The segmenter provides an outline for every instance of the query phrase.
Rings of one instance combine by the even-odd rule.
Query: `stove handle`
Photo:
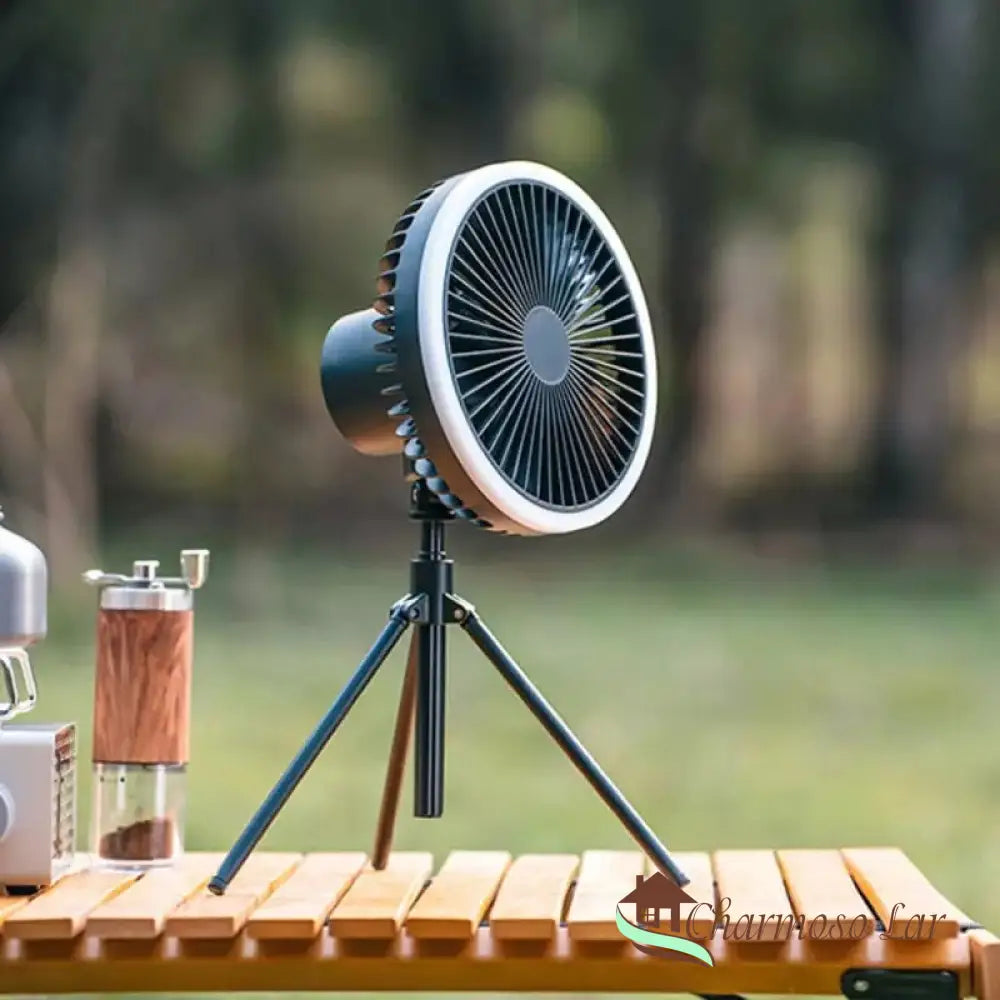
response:
[[[22,650],[7,650],[0,653],[0,672],[3,678],[3,686],[6,690],[8,698],[7,702],[0,702],[0,722],[31,710],[37,702],[37,689],[33,672],[27,654]]]

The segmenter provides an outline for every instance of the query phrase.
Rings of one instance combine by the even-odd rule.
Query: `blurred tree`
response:
[[[941,515],[946,489],[949,450],[953,442],[954,416],[952,381],[969,322],[967,293],[973,265],[971,231],[971,185],[976,157],[974,117],[982,58],[978,0],[958,0],[945,4],[929,0],[887,0],[881,6],[900,58],[900,70],[882,96],[883,126],[876,150],[884,169],[884,216],[878,284],[881,361],[878,400],[868,473],[873,512],[880,516]]]
[[[654,191],[665,233],[659,284],[666,322],[664,356],[668,375],[661,421],[661,452],[652,469],[651,489],[662,498],[669,498],[688,482],[693,447],[699,427],[702,387],[700,350],[708,318],[714,244],[716,235],[718,174],[711,146],[712,60],[713,4],[680,4],[651,3],[647,6],[648,20],[644,36],[646,60],[655,70],[653,82],[662,111],[650,124],[653,137],[652,162],[658,166]]]
[[[632,16],[613,27],[606,23],[607,8],[598,2],[580,5],[585,30],[596,32],[616,52],[598,88],[614,133],[613,163],[657,212],[663,242],[652,306],[661,306],[662,322],[655,325],[662,361],[659,424],[649,470],[642,487],[647,513],[662,519],[670,501],[684,492],[690,471],[691,452],[696,436],[702,391],[698,353],[708,318],[713,243],[715,234],[718,173],[711,146],[711,104],[713,93],[711,54],[715,4],[667,4],[654,0],[636,1],[630,7]],[[636,104],[636,94],[642,94],[641,110]]]
[[[391,80],[400,108],[393,128],[386,128],[383,147],[389,169],[411,176],[424,175],[424,186],[440,172],[448,174],[500,158],[507,146],[511,120],[538,66],[537,36],[523,29],[522,6],[495,0],[437,0],[433,5],[374,0],[364,4],[342,4],[330,7],[325,21],[352,43],[372,47],[379,56],[380,70]]]
[[[140,13],[131,8],[123,12],[115,3],[94,4],[85,20],[77,12],[46,4],[30,12],[38,20],[17,22],[48,31],[50,20],[61,37],[65,31],[78,31],[76,54],[91,71],[85,74],[72,116],[56,145],[63,162],[58,211],[48,222],[54,229],[54,264],[30,278],[44,282],[45,291],[36,332],[45,343],[42,407],[35,439],[38,463],[42,471],[42,503],[45,511],[46,543],[53,577],[60,581],[72,578],[95,554],[98,509],[97,461],[95,435],[101,387],[102,330],[106,314],[105,292],[108,266],[108,228],[119,165],[119,138],[132,94],[161,44],[156,27],[166,5],[152,2]],[[7,402],[25,416],[31,410],[18,402],[10,377]],[[15,33],[16,41],[30,46],[35,40],[31,29]],[[23,6],[15,5],[5,13],[8,18],[28,18]],[[7,72],[17,67],[18,55],[8,52]],[[41,92],[33,96],[45,106],[43,74]],[[117,59],[102,58],[107,50],[119,54]]]

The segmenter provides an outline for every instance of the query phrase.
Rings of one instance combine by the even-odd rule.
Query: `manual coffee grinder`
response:
[[[207,550],[186,550],[181,553],[181,577],[157,577],[158,561],[135,561],[131,577],[92,570],[84,575],[85,582],[100,589],[97,634],[93,745],[94,784],[92,842],[95,863],[105,867],[139,869],[170,865],[182,855],[189,741],[193,644],[194,593],[207,579],[209,554]]]
[[[0,525],[0,892],[30,891],[53,882],[68,868],[73,858],[76,816],[76,728],[74,723],[13,724],[9,721],[33,709],[37,699],[35,679],[26,648],[46,637],[48,574],[45,556],[33,543]]]

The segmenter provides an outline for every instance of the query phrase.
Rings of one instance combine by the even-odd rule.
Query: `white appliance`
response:
[[[76,834],[76,724],[36,724],[0,725],[0,888],[12,894],[51,884],[72,864]]]
[[[76,829],[76,728],[74,723],[38,724],[12,724],[10,720],[33,709],[37,699],[35,680],[25,648],[45,637],[47,630],[47,565],[43,553],[31,542],[0,525],[0,892],[26,892],[54,882],[72,862]]]

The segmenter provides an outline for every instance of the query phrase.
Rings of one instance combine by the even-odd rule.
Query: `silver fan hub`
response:
[[[557,385],[566,378],[570,367],[570,340],[565,324],[553,310],[546,306],[536,306],[525,316],[523,334],[525,355],[534,374],[543,382],[549,385]]]

